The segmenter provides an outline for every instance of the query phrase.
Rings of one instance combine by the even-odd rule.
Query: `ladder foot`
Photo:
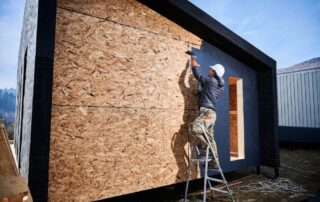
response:
[[[196,124],[202,129],[206,142],[207,146],[205,156],[196,156],[196,158],[192,158],[192,154],[194,153],[194,149],[196,149],[198,154],[200,153],[197,148],[196,146],[192,145],[191,147],[191,151],[189,157],[189,175],[190,177],[192,170],[190,164],[195,161],[195,162],[199,163],[201,162],[205,164],[204,177],[203,201],[205,202],[207,197],[206,198],[207,185],[208,183],[213,196],[214,194],[213,190],[214,191],[226,194],[234,201],[233,193],[229,188],[227,181],[224,176],[223,172],[220,165],[218,155],[214,148],[216,148],[215,143],[213,143],[215,147],[212,145],[204,127],[200,124]],[[221,183],[226,185],[225,186],[226,190],[216,188],[212,187],[210,181],[213,181]],[[221,174],[222,179],[213,178],[208,176],[208,171],[214,171]],[[188,189],[189,183],[189,179],[187,182],[184,201],[187,201]],[[209,168],[208,165],[210,161],[215,161],[215,167],[212,169]],[[213,156],[210,155],[210,151],[211,152]]]

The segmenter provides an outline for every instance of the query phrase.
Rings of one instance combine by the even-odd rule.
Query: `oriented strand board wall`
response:
[[[200,39],[134,0],[83,1],[58,1],[53,91],[49,175],[49,200],[94,200],[106,198],[185,181],[187,176],[187,124],[197,116],[196,80],[186,67],[188,57],[184,52],[192,46],[199,48],[201,42]]]
[[[237,87],[236,83],[234,85],[233,82],[236,82],[229,79],[230,84],[229,87],[229,108],[230,112],[229,113],[230,133],[230,148],[231,156],[239,157],[238,156],[238,130],[237,107]]]

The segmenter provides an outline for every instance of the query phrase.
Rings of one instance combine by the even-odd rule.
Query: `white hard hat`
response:
[[[220,64],[216,64],[212,66],[209,67],[214,70],[219,77],[222,77],[224,75],[225,71],[224,67]]]

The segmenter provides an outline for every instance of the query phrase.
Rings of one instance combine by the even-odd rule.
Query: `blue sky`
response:
[[[10,87],[16,88],[16,76],[17,68],[18,54],[20,42],[20,37],[22,26],[23,15],[25,0],[0,0],[0,88],[12,88]]]
[[[190,1],[223,24],[227,27],[276,60],[279,67],[286,67],[316,57],[320,56],[320,0],[279,0],[270,0],[266,1],[258,0],[192,0]],[[5,88],[16,87],[16,80],[17,62],[22,24],[23,13],[25,0],[0,0],[0,88]]]
[[[320,0],[269,0],[265,1],[259,0],[191,0],[191,2],[223,24],[237,34],[248,41],[253,45],[277,61],[277,68],[287,67],[300,62],[316,57],[320,57]]]

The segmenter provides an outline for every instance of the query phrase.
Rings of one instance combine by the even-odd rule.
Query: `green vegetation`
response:
[[[6,129],[8,134],[9,139],[13,139],[14,129],[15,110],[16,94],[16,90],[12,88],[10,89],[0,89],[0,119],[3,119],[5,124]]]

